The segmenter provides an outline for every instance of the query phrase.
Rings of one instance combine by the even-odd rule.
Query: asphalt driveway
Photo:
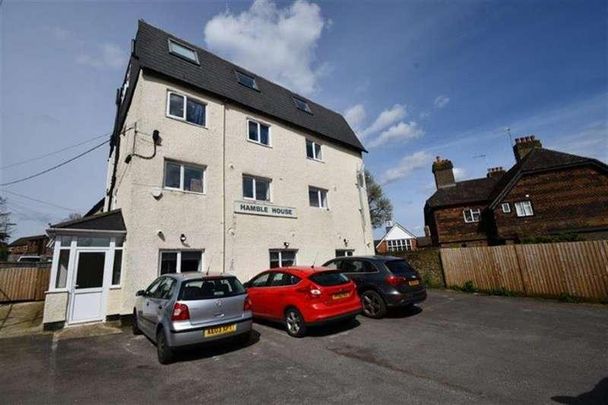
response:
[[[153,345],[146,338],[125,333],[75,339],[58,339],[51,334],[0,340],[0,397],[3,403],[119,403],[153,401],[244,403],[595,403],[608,403],[608,308],[604,306],[566,304],[530,299],[477,296],[444,291],[432,291],[420,310],[392,314],[390,319],[376,320],[361,318],[354,325],[314,330],[314,335],[301,339],[291,338],[279,328],[266,324],[254,324],[258,336],[245,347],[234,345],[211,346],[183,353],[176,364],[162,366],[157,363]]]

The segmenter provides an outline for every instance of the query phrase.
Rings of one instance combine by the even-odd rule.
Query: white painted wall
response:
[[[323,145],[323,162],[312,161],[306,158],[305,140],[308,135],[236,107],[146,75],[141,74],[125,124],[126,129],[136,124],[137,132],[128,129],[122,138],[113,208],[121,208],[127,228],[127,238],[125,242],[121,294],[113,289],[110,309],[120,308],[122,314],[131,313],[135,291],[145,287],[159,274],[159,249],[201,249],[205,251],[204,265],[214,271],[228,270],[244,281],[269,267],[269,248],[283,248],[284,241],[298,251],[298,264],[321,264],[334,256],[336,249],[353,248],[356,254],[373,254],[372,231],[366,197],[360,198],[356,175],[362,165],[361,154],[309,136]],[[233,213],[233,201],[242,199],[242,173],[272,178],[272,204],[296,208],[298,219],[267,217]],[[153,189],[162,187],[165,158],[206,166],[206,194],[202,195],[163,189],[161,198],[155,199],[152,195]],[[166,117],[167,90],[173,90],[207,103],[207,129]],[[272,147],[269,148],[247,141],[246,118],[258,119],[271,125]],[[328,189],[329,210],[310,207],[308,200],[308,185]],[[153,153],[152,132],[159,129],[162,140],[155,157],[149,160],[134,157],[128,165],[123,161],[131,151],[148,157]],[[179,238],[182,233],[188,237],[185,245]],[[224,161],[224,121],[225,125],[225,166]],[[158,236],[159,229],[163,232],[164,238]]]

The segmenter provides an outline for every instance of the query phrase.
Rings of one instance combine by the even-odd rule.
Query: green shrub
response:
[[[568,293],[562,293],[558,296],[558,300],[562,302],[571,303],[577,303],[581,302],[581,298],[574,296]]]
[[[579,241],[583,240],[578,234],[568,233],[567,234],[549,235],[529,237],[525,237],[521,239],[521,244],[534,244],[551,243],[566,242]]]

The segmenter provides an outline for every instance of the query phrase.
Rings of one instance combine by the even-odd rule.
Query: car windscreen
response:
[[[309,279],[319,286],[334,286],[348,283],[349,279],[341,273],[333,271],[322,272],[316,273],[310,276]]]
[[[385,262],[386,267],[395,275],[407,275],[414,274],[417,272],[404,260],[393,260]]]
[[[187,301],[213,299],[228,297],[246,293],[245,289],[239,281],[234,277],[219,277],[217,278],[211,278],[188,280],[182,283],[180,294],[178,300]]]

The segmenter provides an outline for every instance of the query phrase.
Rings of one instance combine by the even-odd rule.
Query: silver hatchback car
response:
[[[156,343],[159,362],[166,365],[172,361],[175,348],[227,338],[237,337],[244,342],[249,340],[252,328],[251,302],[247,295],[246,290],[235,276],[224,274],[204,274],[196,271],[176,274],[167,274],[158,278],[145,290],[138,290],[133,314],[133,330],[135,334],[143,333]]]

